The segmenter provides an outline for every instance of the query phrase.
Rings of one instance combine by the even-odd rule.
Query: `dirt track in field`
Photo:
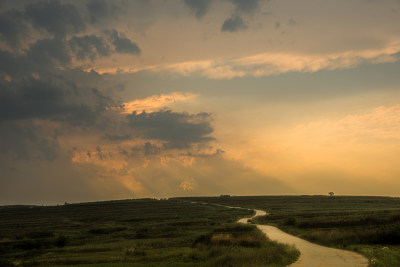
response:
[[[286,233],[273,226],[265,225],[255,225],[260,229],[272,240],[277,241],[281,243],[292,244],[301,252],[299,259],[294,263],[288,266],[293,267],[364,267],[368,266],[368,260],[364,257],[354,252],[332,248],[326,247],[312,243]],[[266,212],[259,210],[255,210],[256,214],[252,217],[266,215]],[[244,218],[239,220],[240,223],[247,223],[248,218]]]

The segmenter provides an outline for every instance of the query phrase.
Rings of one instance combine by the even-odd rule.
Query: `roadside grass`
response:
[[[353,250],[367,256],[369,258],[370,266],[375,267],[399,266],[400,266],[400,246],[390,246],[368,245],[358,245],[353,247],[351,246],[349,248]]]
[[[219,206],[191,203],[175,199],[167,200],[141,199],[137,200],[129,200],[83,203],[44,207],[36,206],[0,206],[0,266],[168,266],[262,266],[266,264],[270,266],[284,266],[294,261],[300,253],[294,248],[268,240],[256,227],[235,223],[240,218],[252,215],[253,211],[242,209],[231,209]]]
[[[400,198],[382,197],[371,197],[339,196],[332,197],[324,196],[275,196],[255,197],[225,197],[203,198],[190,198],[190,201],[198,201],[231,206],[238,206],[265,210],[271,214],[252,219],[252,223],[274,225],[286,232],[318,244],[356,251],[366,256],[369,260],[370,266],[400,266]]]
[[[300,254],[298,250],[291,246],[277,243],[268,239],[258,228],[253,225],[244,225],[233,224],[229,225],[225,225],[221,227],[215,228],[213,232],[201,236],[194,242],[193,246],[199,249],[201,254],[196,256],[204,257],[212,260],[206,266],[286,266],[293,262],[298,258]]]

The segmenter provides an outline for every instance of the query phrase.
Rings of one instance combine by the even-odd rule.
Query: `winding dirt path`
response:
[[[271,239],[281,243],[292,244],[299,250],[301,254],[298,260],[289,266],[292,267],[364,267],[368,266],[368,260],[364,257],[354,252],[326,247],[314,244],[294,236],[288,234],[275,227],[267,225],[261,225],[255,224],[260,229]],[[259,210],[255,210],[256,214],[252,217],[261,216],[268,214],[266,212]],[[244,218],[237,221],[241,223],[247,223],[248,218]],[[239,208],[237,207],[229,207],[232,208]]]

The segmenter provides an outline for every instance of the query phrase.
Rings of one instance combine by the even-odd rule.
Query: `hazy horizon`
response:
[[[175,196],[156,198],[158,197],[145,197],[133,198],[111,199],[94,199],[87,201],[75,201],[70,202],[66,201],[62,202],[42,203],[18,203],[0,204],[0,207],[15,206],[39,206],[47,207],[58,206],[79,204],[92,203],[112,202],[142,200],[146,200],[146,199],[163,201],[178,198],[221,198],[225,199],[225,196],[229,196],[229,198],[254,197],[308,197],[325,197],[329,198],[333,197],[335,198],[352,197],[357,198],[361,197],[370,198],[399,198],[400,196],[378,195],[343,195],[335,194],[331,197],[328,193],[326,194],[320,194],[298,195],[262,195],[226,195],[222,194],[218,195],[206,195],[192,196],[188,195],[182,196]]]
[[[399,196],[400,150],[400,0],[383,1],[361,0],[352,1],[200,0],[154,1],[39,1],[0,1],[0,205],[17,204],[50,204],[150,197],[241,195],[325,195],[332,191],[339,195]]]

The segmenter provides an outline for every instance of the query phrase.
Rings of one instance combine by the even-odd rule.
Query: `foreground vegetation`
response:
[[[368,257],[371,266],[400,266],[400,199],[387,197],[360,197],[338,196],[331,197],[325,196],[270,196],[266,197],[226,197],[204,198],[191,198],[192,201],[199,201],[230,206],[237,206],[261,209],[271,214],[257,218],[252,221],[261,224],[268,224],[276,226],[284,231],[315,243],[338,248],[354,250]]]
[[[295,261],[299,254],[297,250],[289,246],[270,241],[254,226],[235,223],[238,219],[253,214],[248,210],[227,208],[186,202],[179,200],[164,200],[143,199],[133,200],[72,204],[51,207],[25,206],[0,207],[0,266],[36,266],[40,265],[55,266],[73,265],[80,266],[195,266],[283,266]]]

